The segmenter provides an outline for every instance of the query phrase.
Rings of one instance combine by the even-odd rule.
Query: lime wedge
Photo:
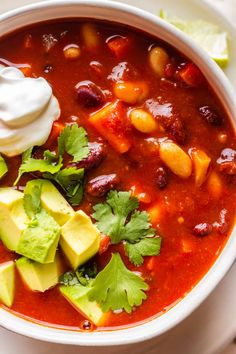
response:
[[[160,17],[169,23],[173,25],[185,33],[189,36],[211,56],[211,58],[215,60],[219,66],[224,67],[228,64],[229,60],[228,36],[227,32],[221,31],[218,26],[203,20],[187,21],[182,20],[176,17],[169,17],[165,11],[161,10],[160,13]]]

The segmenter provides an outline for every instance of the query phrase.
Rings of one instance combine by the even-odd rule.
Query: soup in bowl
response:
[[[92,345],[119,344],[143,340],[162,333],[186,317],[213,289],[229,268],[235,257],[235,240],[232,235],[235,219],[236,170],[235,107],[232,90],[223,74],[214,62],[180,32],[152,15],[124,5],[107,2],[58,1],[33,5],[2,16],[3,32],[0,41],[0,151],[1,155],[0,174],[0,274],[1,324],[20,333],[55,342]]]

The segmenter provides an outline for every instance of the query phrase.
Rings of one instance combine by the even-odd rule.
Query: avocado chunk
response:
[[[23,193],[20,192],[11,188],[0,188],[0,236],[3,243],[8,249],[15,252],[20,238],[21,233],[26,227],[26,225],[29,220],[24,210],[23,203]]]
[[[36,291],[43,292],[53,287],[57,284],[59,280],[59,276],[61,275],[61,266],[60,259],[57,254],[53,263],[45,264],[41,264],[24,257],[19,258],[16,262],[17,269],[21,276],[24,282],[32,291]]]
[[[62,195],[53,184],[47,180],[39,179],[37,180],[33,180],[27,183],[27,185],[25,189],[25,193],[30,193],[30,191],[34,186],[39,185],[41,188],[41,200],[42,206],[55,220],[60,226],[64,225],[74,214],[74,210]]]
[[[78,284],[70,286],[66,286],[64,285],[60,286],[60,291],[63,296],[70,302],[73,307],[97,326],[101,326],[104,325],[106,319],[109,313],[104,313],[98,304],[94,301],[89,301],[88,294],[90,290],[90,286],[85,286]]]
[[[22,231],[16,250],[17,253],[33,260],[40,263],[49,263],[53,262],[55,257],[57,246],[59,241],[60,233],[60,227],[52,217],[43,209],[28,223],[26,228]]]
[[[8,307],[11,307],[14,301],[15,287],[15,265],[13,261],[11,261],[0,264],[0,302],[1,302]]]
[[[60,245],[64,253],[71,265],[74,270],[94,256],[98,252],[100,241],[100,234],[98,230],[92,222],[89,216],[88,216],[81,210],[76,212],[66,224],[61,228],[61,232]]]

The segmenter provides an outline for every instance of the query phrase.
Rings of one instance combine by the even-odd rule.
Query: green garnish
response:
[[[65,191],[67,198],[71,205],[75,206],[80,204],[83,194],[83,185],[84,169],[78,169],[75,167],[71,167],[62,169],[63,165],[63,155],[65,152],[73,157],[73,162],[78,162],[87,157],[89,153],[88,143],[86,131],[81,127],[74,123],[73,125],[65,127],[58,139],[58,153],[56,154],[48,150],[44,150],[44,159],[38,159],[32,158],[32,152],[33,148],[28,149],[22,156],[22,163],[19,169],[19,173],[14,185],[18,183],[22,175],[27,172],[35,172],[37,171],[43,173],[43,178],[49,179],[55,181]]]
[[[46,173],[42,176],[48,179],[53,180],[61,186],[61,187],[66,193],[67,198],[71,205],[75,206],[76,205],[80,204],[83,194],[83,185],[84,169],[78,169],[75,167],[69,167],[71,168],[66,168],[61,170],[57,173],[53,175],[54,174]]]
[[[52,155],[51,151],[49,156],[49,151],[47,149],[44,153],[44,159],[36,159],[31,157],[32,153],[32,148],[29,149],[23,153],[22,158],[22,163],[19,169],[18,177],[14,183],[14,185],[17,185],[21,177],[24,173],[34,172],[38,171],[42,173],[48,172],[49,173],[53,174],[58,173],[62,166],[62,157],[59,157],[58,161],[53,163],[52,162]]]
[[[95,279],[92,283],[90,292],[88,294],[90,301],[96,301],[101,307],[104,312],[111,310],[116,310],[123,309],[130,314],[134,306],[140,306],[147,296],[144,291],[148,290],[148,286],[143,279],[126,268],[118,252],[112,255],[111,260],[103,270],[99,272]]]
[[[0,155],[0,179],[5,176],[5,175],[8,171],[8,168],[6,163],[3,157]]]
[[[97,267],[95,262],[91,264],[88,263],[85,265],[81,267],[74,272],[71,271],[64,274],[60,276],[59,280],[60,284],[62,284],[66,286],[70,286],[80,284],[84,286],[87,286],[90,282],[97,274]]]
[[[30,189],[30,193],[25,193],[24,196],[24,201],[23,203],[25,211],[29,219],[33,219],[37,214],[41,212],[41,198],[40,200],[41,192],[41,185],[35,185],[31,188]]]
[[[143,263],[143,256],[154,256],[160,253],[161,245],[161,238],[159,237],[157,238],[145,238],[134,244],[128,243],[126,243],[125,248],[126,251],[129,256],[130,261],[135,265],[137,266]]]
[[[132,263],[139,265],[143,263],[143,259],[142,256],[158,255],[160,251],[160,238],[154,238],[155,234],[155,230],[151,226],[148,213],[144,211],[141,212],[137,210],[139,203],[137,198],[132,196],[130,192],[126,192],[110,191],[108,195],[105,203],[95,205],[94,208],[93,218],[97,221],[96,225],[101,232],[110,237],[113,244],[116,244],[122,241],[126,241],[125,249]]]
[[[78,162],[82,160],[84,158],[88,156],[89,152],[87,134],[84,128],[80,127],[79,128],[77,124],[73,124],[73,125],[65,127],[63,131],[61,133],[58,139],[58,151],[59,155],[63,155],[66,151],[69,155],[73,156],[73,162]]]
[[[224,67],[228,64],[229,60],[229,56],[228,35],[226,31],[221,31],[217,25],[201,20],[189,21],[185,21],[176,17],[170,17],[165,11],[161,10],[160,13],[160,17],[169,23],[173,25],[185,33],[190,37],[211,56],[213,60],[217,62],[219,66]]]

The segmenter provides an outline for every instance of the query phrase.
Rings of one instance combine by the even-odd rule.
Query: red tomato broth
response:
[[[45,77],[52,86],[55,95],[59,100],[62,112],[59,122],[65,124],[75,122],[86,128],[90,141],[97,141],[101,136],[88,121],[89,115],[99,109],[85,108],[76,101],[75,87],[78,82],[89,79],[105,90],[113,91],[113,81],[107,78],[111,73],[113,68],[121,62],[127,62],[131,69],[126,74],[129,80],[145,80],[149,86],[148,99],[158,99],[158,104],[168,104],[173,113],[181,116],[181,120],[187,128],[187,140],[183,148],[186,152],[193,147],[201,148],[212,158],[211,169],[218,171],[215,163],[223,148],[228,147],[235,148],[236,144],[233,130],[223,109],[207,84],[200,87],[189,87],[174,80],[161,80],[155,76],[148,64],[148,50],[153,43],[164,47],[170,55],[175,66],[189,61],[161,41],[136,32],[129,28],[99,22],[95,23],[100,33],[100,48],[94,52],[87,50],[81,38],[79,21],[59,23],[47,23],[24,29],[4,38],[0,42],[0,57],[16,64],[30,64],[32,68],[32,75]],[[122,245],[111,246],[100,256],[96,256],[100,269],[104,267],[115,250],[119,251],[128,268],[140,272],[151,288],[147,292],[147,300],[130,314],[124,313],[109,314],[105,329],[109,329],[138,323],[165,312],[190,291],[208,271],[222,250],[233,227],[235,216],[235,203],[236,191],[235,176],[220,174],[223,186],[221,199],[209,194],[206,182],[199,188],[195,186],[193,176],[185,180],[176,176],[167,169],[168,181],[167,187],[163,190],[158,188],[155,181],[156,167],[163,166],[156,150],[148,147],[147,138],[169,136],[166,132],[155,132],[151,134],[143,134],[132,128],[127,118],[123,118],[127,120],[127,131],[132,147],[126,154],[119,154],[106,142],[107,155],[100,165],[86,173],[86,180],[105,174],[116,173],[120,178],[118,190],[129,190],[133,185],[149,196],[148,203],[140,203],[140,209],[148,210],[155,205],[160,205],[161,212],[157,222],[153,224],[163,238],[161,254],[153,259],[151,269],[147,268],[151,257],[146,257],[143,265],[138,268],[132,265],[125,254]],[[11,311],[22,316],[51,325],[68,327],[77,330],[82,329],[83,318],[62,296],[56,287],[42,294],[28,290],[17,274],[16,289],[16,297]],[[227,232],[220,234],[215,230],[209,235],[201,238],[193,235],[192,230],[195,225],[202,222],[214,223],[219,220],[219,213],[224,208],[228,210],[229,226]],[[223,127],[214,127],[207,124],[197,112],[197,107],[206,105],[213,106],[224,119]],[[115,35],[129,36],[129,50],[122,49],[120,57],[115,56],[106,44],[106,40]],[[1,182],[1,186],[11,186],[16,178],[21,161],[20,157],[6,158],[10,172]],[[81,56],[76,61],[67,61],[63,54],[63,48],[72,43],[79,45],[81,49]],[[42,44],[42,36],[49,33],[58,38],[56,45],[46,54]],[[83,201],[79,208],[88,213],[92,213],[92,206],[101,200],[85,194]],[[0,244],[0,262],[14,259],[14,255]],[[223,144],[218,141],[219,132],[227,132],[227,143]],[[122,103],[123,115],[134,106]],[[32,177],[28,175],[22,177],[19,189]],[[103,65],[95,68],[88,64],[95,61]],[[107,103],[114,101],[113,94],[108,94]],[[47,73],[43,70],[49,64],[53,69]],[[177,222],[180,217],[184,219],[183,223]],[[57,142],[49,147],[52,151]],[[144,102],[136,107],[145,107]],[[25,40],[30,33],[30,40]]]

